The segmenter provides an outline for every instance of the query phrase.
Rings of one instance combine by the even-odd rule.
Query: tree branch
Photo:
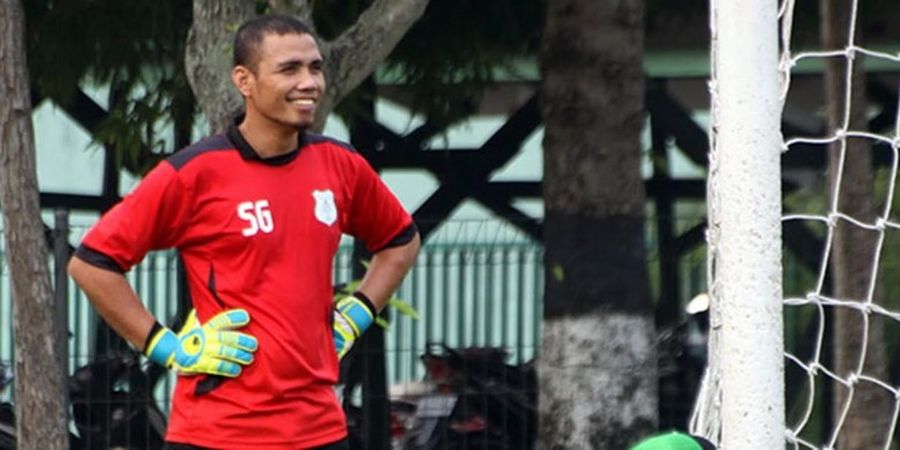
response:
[[[314,29],[314,24],[312,18],[313,6],[314,0],[268,0],[268,5],[273,13],[288,15],[296,17],[302,20],[308,25]]]
[[[193,6],[193,22],[187,38],[185,61],[185,67],[191,87],[206,117],[213,132],[220,132],[226,129],[229,117],[242,107],[241,97],[233,86],[230,77],[233,36],[238,26],[248,19],[256,15],[254,2],[227,0],[195,0]]]
[[[323,45],[322,51],[326,61],[326,75],[329,87],[324,100],[318,109],[317,128],[322,129],[327,116],[336,104],[368,77],[389,54],[409,29],[423,14],[429,0],[376,0],[367,10],[362,13],[355,23],[337,39]]]

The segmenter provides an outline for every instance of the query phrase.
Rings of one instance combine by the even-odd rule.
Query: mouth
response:
[[[302,98],[298,99],[288,100],[292,105],[297,106],[304,108],[309,108],[313,107],[317,104],[317,100],[312,98]]]

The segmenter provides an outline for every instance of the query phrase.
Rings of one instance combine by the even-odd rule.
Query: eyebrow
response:
[[[281,69],[296,66],[303,65],[304,61],[298,58],[294,59],[287,60],[280,63],[276,66],[276,69]],[[316,58],[309,61],[307,65],[319,64],[323,64],[323,58]]]

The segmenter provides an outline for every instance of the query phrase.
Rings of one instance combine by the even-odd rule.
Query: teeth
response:
[[[292,103],[302,106],[311,106],[315,104],[315,101],[312,99],[296,99],[298,100],[293,100]]]

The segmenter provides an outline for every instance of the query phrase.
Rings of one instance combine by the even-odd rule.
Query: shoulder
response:
[[[348,152],[352,154],[358,154],[357,150],[349,143],[328,136],[311,133],[306,133],[303,138],[305,146],[314,147],[327,147]]]
[[[228,151],[236,151],[234,146],[228,138],[221,134],[208,137],[178,151],[165,160],[177,171],[181,169],[187,164],[201,156],[217,152]]]
[[[317,134],[307,133],[303,138],[303,148],[300,152],[308,152],[316,158],[323,161],[327,161],[338,170],[345,171],[349,170],[349,173],[359,173],[361,169],[371,166],[367,160],[352,144],[327,136]]]

